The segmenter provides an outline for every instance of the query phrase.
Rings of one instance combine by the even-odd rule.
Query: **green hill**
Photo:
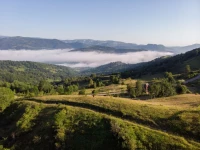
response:
[[[143,65],[121,74],[125,77],[131,77],[129,76],[136,77],[140,77],[146,75],[151,75],[158,74],[166,72],[179,73],[185,73],[185,67],[186,65],[190,65],[191,70],[199,70],[200,68],[200,48],[198,48],[191,51],[189,51],[183,54],[179,54],[171,57],[165,57],[159,58],[149,62],[145,63],[143,63]]]
[[[200,149],[200,143],[196,142],[199,138],[199,121],[193,121],[199,119],[199,111],[198,106],[200,103],[199,96],[191,95],[192,96],[184,95],[163,99],[159,99],[144,101],[131,101],[126,99],[105,97],[77,96],[53,96],[39,97],[35,99],[24,99],[18,100],[13,103],[2,112],[0,114],[0,145],[5,148],[18,150],[25,149],[78,149],[86,150],[91,149],[104,149],[108,150],[113,149],[127,149],[134,150],[138,149],[151,150],[196,150]],[[196,105],[188,104],[189,101]]]
[[[88,69],[81,71],[81,74],[90,74],[94,73],[99,74],[106,74],[117,73],[127,70],[131,69],[138,66],[142,64],[143,63],[135,64],[128,64],[120,62],[111,62],[111,63],[103,65],[100,66],[95,68],[89,69]]]
[[[54,65],[41,63],[36,62],[22,61],[0,61],[0,80],[10,82],[14,82],[12,81],[16,80],[28,83],[37,83],[41,80],[44,79],[55,80],[59,80],[64,77],[71,77],[77,74],[77,72],[72,69],[68,67]]]

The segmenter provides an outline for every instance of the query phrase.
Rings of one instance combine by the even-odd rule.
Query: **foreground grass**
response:
[[[166,98],[162,98],[151,100],[143,101],[139,101],[128,99],[122,98],[104,97],[98,96],[94,97],[88,96],[47,96],[39,97],[32,99],[33,101],[51,103],[59,103],[74,106],[90,109],[96,111],[103,113],[109,114],[114,116],[151,127],[161,130],[170,132],[171,133],[176,134],[199,141],[200,139],[200,95],[180,95]]]
[[[183,138],[159,131],[118,118],[109,115],[84,108],[75,107],[58,104],[42,104],[37,102],[21,101],[13,104],[2,113],[0,115],[0,123],[1,135],[4,139],[1,143],[4,147],[12,149],[84,149],[128,149],[132,150],[136,149],[153,150],[165,150],[169,149],[172,150],[181,149],[190,150],[200,149],[200,144]],[[19,122],[26,126],[18,126]],[[11,136],[15,133],[15,137]]]

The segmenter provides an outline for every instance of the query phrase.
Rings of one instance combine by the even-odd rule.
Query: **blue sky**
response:
[[[163,44],[168,46],[181,45],[187,45],[196,43],[200,43],[200,0],[98,0],[38,0],[0,0],[0,35],[15,36],[40,37],[46,38],[69,39],[86,39],[109,40],[114,40],[142,44],[152,43]]]

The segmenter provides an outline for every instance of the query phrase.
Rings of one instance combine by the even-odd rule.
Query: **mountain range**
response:
[[[179,46],[169,47],[159,44],[154,44],[140,45],[133,43],[126,43],[124,42],[107,40],[107,41],[96,40],[86,39],[68,40],[48,39],[38,38],[24,37],[18,36],[12,37],[4,36],[0,36],[0,50],[20,50],[24,49],[31,50],[35,50],[48,49],[46,50],[55,49],[72,49],[76,51],[99,51],[100,48],[105,50],[106,49],[109,51],[121,53],[124,52],[149,50],[160,51],[168,51],[176,53],[183,53],[192,49],[199,48],[200,44],[196,44],[185,46]]]
[[[97,46],[92,46],[84,48],[82,48],[71,50],[71,52],[77,51],[86,52],[90,52],[94,51],[96,52],[111,53],[122,53],[135,52],[144,51],[148,51],[145,49],[126,49],[118,48],[103,46],[95,45]]]

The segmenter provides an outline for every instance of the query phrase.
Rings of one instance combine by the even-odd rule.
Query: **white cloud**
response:
[[[120,61],[125,63],[134,64],[136,63],[149,61],[159,57],[169,55],[173,55],[173,53],[169,52],[146,51],[117,54],[90,52],[69,52],[69,50],[63,50],[57,49],[59,50],[0,50],[0,60],[6,60],[25,61],[46,62],[51,63],[68,66],[73,67],[94,67],[98,66],[112,62]]]

